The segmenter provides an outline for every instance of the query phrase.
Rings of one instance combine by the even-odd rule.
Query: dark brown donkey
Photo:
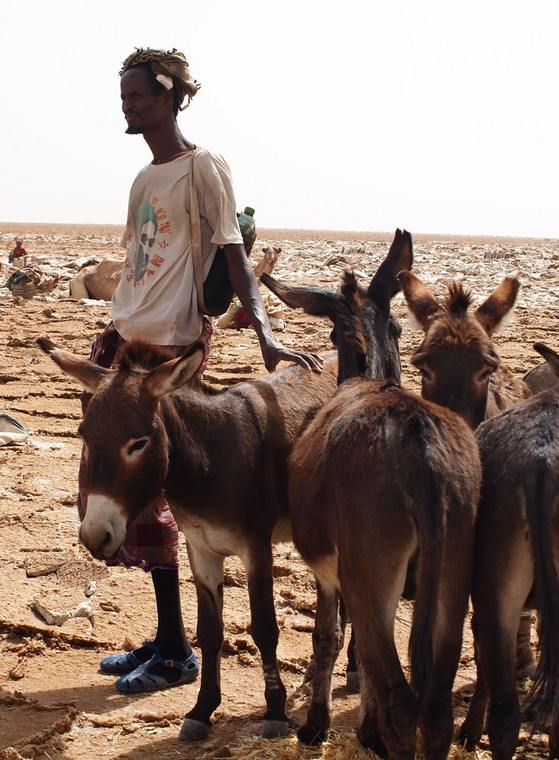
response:
[[[454,282],[449,285],[447,297],[441,305],[419,279],[410,272],[401,272],[399,278],[411,315],[425,333],[423,340],[413,353],[412,362],[422,373],[422,396],[462,415],[473,428],[504,409],[531,396],[531,391],[523,381],[502,365],[491,336],[511,318],[520,283],[516,278],[507,277],[475,311],[469,312],[473,297],[461,284]],[[536,666],[530,644],[531,615],[527,613],[522,617],[518,637],[517,665],[519,677],[533,675]]]
[[[521,715],[516,690],[515,655],[515,639],[519,618],[524,607],[539,609],[539,661],[527,704],[536,709],[536,722],[542,728],[550,719],[549,748],[552,759],[559,757],[559,404],[559,392],[548,390],[514,406],[480,425],[477,431],[484,475],[478,520],[474,577],[472,594],[476,623],[475,632],[478,651],[478,680],[468,716],[461,730],[461,738],[472,752],[482,733],[488,697],[489,703],[487,727],[494,760],[511,760],[517,746]],[[536,348],[549,363],[555,375],[559,378],[559,356],[541,344],[535,344]]]
[[[180,738],[190,740],[206,737],[211,727],[210,717],[221,701],[219,657],[223,640],[222,597],[224,556],[239,555],[246,568],[251,611],[251,633],[261,652],[265,683],[264,736],[271,736],[289,731],[285,710],[285,690],[279,675],[276,658],[278,631],[273,603],[272,541],[291,538],[287,494],[287,459],[297,435],[336,388],[337,357],[328,360],[321,375],[298,367],[285,368],[262,378],[215,392],[196,376],[205,352],[198,344],[177,360],[143,344],[130,344],[123,353],[117,370],[107,370],[57,348],[46,338],[38,342],[60,368],[79,381],[93,395],[79,428],[87,454],[88,511],[79,531],[81,539],[95,557],[106,560],[117,555],[129,522],[163,490],[181,530],[185,535],[198,598],[198,639],[202,652],[202,677],[197,703],[184,720]],[[411,266],[410,256],[400,256],[395,245],[371,281],[370,290],[399,289],[395,274],[404,266]],[[385,342],[398,359],[398,332]]]
[[[363,311],[367,318],[361,318],[361,329],[357,330],[347,323],[347,309],[340,312],[341,295],[318,288],[288,285],[277,280],[268,274],[263,274],[260,278],[263,283],[288,305],[293,308],[301,308],[311,315],[328,316],[333,324],[330,340],[339,348],[338,385],[349,378],[364,376],[375,378],[391,377],[400,380],[401,366],[398,345],[401,328],[390,312],[390,300],[400,289],[396,276],[403,269],[410,269],[413,261],[413,246],[411,234],[405,230],[396,229],[389,253],[380,266],[367,291],[359,289]],[[359,693],[359,679],[355,654],[355,638],[353,628],[347,654],[348,659],[346,675],[348,692]],[[315,669],[313,657],[306,674],[306,681],[314,677]],[[364,351],[366,342],[377,350]],[[343,340],[338,340],[339,332],[343,330]]]
[[[413,258],[413,246],[411,233],[397,228],[388,254],[379,267],[367,290],[358,289],[366,305],[367,317],[363,326],[366,336],[352,336],[341,341],[337,338],[342,327],[339,323],[340,295],[320,288],[284,284],[268,274],[261,275],[260,280],[275,294],[292,308],[303,308],[309,315],[328,316],[334,325],[330,338],[338,350],[340,371],[337,382],[369,372],[373,377],[384,377],[387,371],[387,362],[399,380],[401,371],[398,344],[401,328],[390,313],[390,299],[401,290],[396,276],[403,269],[411,269]],[[378,350],[374,351],[368,367],[363,352],[354,350],[353,340],[365,341],[365,338],[377,344]]]
[[[86,449],[88,508],[80,529],[80,539],[97,559],[110,559],[117,555],[129,524],[159,493],[164,492],[181,531],[185,534],[198,600],[197,636],[202,652],[202,676],[197,702],[185,718],[180,738],[190,741],[208,736],[211,715],[221,702],[220,653],[223,640],[223,565],[225,556],[239,555],[246,569],[251,612],[251,633],[260,651],[264,673],[266,706],[263,734],[268,737],[289,731],[284,705],[286,693],[279,674],[276,658],[278,632],[273,601],[272,540],[291,540],[287,500],[287,459],[297,434],[336,388],[336,354],[327,359],[321,375],[295,366],[216,392],[196,376],[205,352],[199,343],[177,360],[147,344],[132,342],[125,347],[116,370],[107,370],[57,348],[48,339],[39,339],[39,344],[63,371],[75,378],[93,395],[78,429]]]
[[[415,757],[416,727],[420,723],[427,760],[446,759],[453,732],[451,694],[461,648],[463,622],[467,608],[473,558],[474,523],[479,490],[480,466],[475,437],[466,423],[457,415],[404,391],[395,379],[376,380],[362,377],[346,380],[297,441],[290,459],[289,495],[295,544],[317,579],[317,608],[313,645],[316,667],[311,705],[305,723],[298,732],[300,740],[310,745],[325,740],[330,725],[332,668],[344,640],[340,598],[344,602],[355,632],[361,690],[361,722],[358,733],[361,743],[395,760],[411,760]],[[354,279],[346,273],[336,339],[339,351],[341,379],[354,374],[355,365],[365,366],[365,374],[385,373],[386,378],[394,377],[395,367],[378,361],[387,349],[367,332],[369,301],[357,290]],[[394,643],[394,619],[401,594],[416,597],[410,643],[411,686],[404,675]],[[340,359],[354,355],[347,370]]]

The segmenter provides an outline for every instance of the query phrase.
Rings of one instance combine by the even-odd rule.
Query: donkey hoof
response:
[[[186,717],[183,722],[180,732],[179,737],[180,740],[189,742],[201,740],[207,738],[211,730],[211,726],[201,721]]]
[[[356,694],[360,692],[360,683],[358,671],[346,671],[346,691],[349,693]]]
[[[291,732],[287,720],[277,720],[267,719],[264,720],[262,736],[263,738],[268,739],[275,738],[288,735]]]
[[[458,738],[458,742],[462,748],[463,748],[468,752],[474,752],[476,747],[480,740],[482,731],[477,726],[475,728],[468,724],[468,718],[459,729]]]
[[[308,724],[306,724],[300,728],[297,733],[299,743],[309,746],[316,746],[327,741],[328,735],[328,730],[317,730]]]
[[[357,731],[357,737],[363,747],[371,750],[380,758],[389,758],[389,754],[384,743],[381,738],[377,728],[364,728],[362,725]]]

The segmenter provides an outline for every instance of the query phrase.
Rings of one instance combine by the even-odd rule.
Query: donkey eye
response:
[[[494,372],[493,368],[487,368],[483,372],[482,371],[478,377],[478,382],[483,382],[488,379],[493,372]]]
[[[420,373],[422,377],[426,382],[430,382],[432,381],[433,377],[432,373],[424,366],[420,366],[419,369]]]
[[[141,451],[146,445],[149,439],[143,438],[137,440],[128,447],[128,455],[132,455],[134,452]]]

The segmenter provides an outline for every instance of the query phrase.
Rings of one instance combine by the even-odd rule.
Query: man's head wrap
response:
[[[168,51],[162,50],[137,48],[124,62],[119,73],[120,77],[131,67],[141,64],[149,64],[156,77],[163,76],[159,80],[167,90],[171,88],[168,78],[172,81],[172,86],[177,90],[179,106],[183,101],[188,96],[188,104],[179,110],[184,110],[190,103],[191,98],[196,94],[201,85],[191,78],[189,67],[184,54],[174,49]]]

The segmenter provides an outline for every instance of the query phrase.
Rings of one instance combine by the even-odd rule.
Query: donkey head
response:
[[[348,378],[363,375],[373,378],[389,378],[400,379],[401,369],[398,344],[401,329],[390,310],[390,300],[401,289],[396,276],[402,269],[411,269],[413,258],[412,239],[410,233],[398,229],[388,253],[372,279],[367,290],[359,287],[352,273],[345,273],[341,293],[334,293],[318,287],[289,286],[266,274],[261,275],[261,281],[290,307],[301,307],[308,314],[329,317],[333,324],[331,335],[332,342],[338,347],[339,364],[338,383]],[[354,319],[360,321],[359,330],[355,329]]]
[[[490,379],[501,363],[490,336],[510,318],[520,285],[516,278],[507,277],[482,304],[472,314],[468,310],[472,302],[471,293],[460,283],[453,282],[449,285],[448,294],[441,306],[418,278],[409,272],[401,272],[398,277],[412,317],[425,334],[423,340],[412,355],[412,363],[420,370],[422,377],[422,395],[427,399],[449,408],[462,415],[474,429],[484,419],[486,414]]]
[[[124,540],[128,524],[161,493],[168,469],[168,438],[160,412],[160,401],[162,397],[176,390],[195,376],[203,360],[205,350],[197,343],[181,357],[169,359],[169,354],[139,342],[132,342],[124,347],[117,369],[105,369],[71,353],[60,350],[49,339],[41,338],[36,342],[65,373],[78,380],[86,391],[93,394],[78,429],[83,440],[88,498],[86,514],[80,528],[80,538],[93,556],[99,559],[111,559],[117,556]]]

